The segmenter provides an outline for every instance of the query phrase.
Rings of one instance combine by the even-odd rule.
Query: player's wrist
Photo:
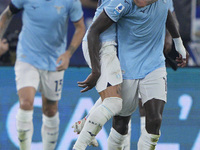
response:
[[[173,38],[174,43],[175,45],[176,51],[178,51],[182,56],[182,58],[186,58],[186,51],[182,41],[181,37],[177,38]]]

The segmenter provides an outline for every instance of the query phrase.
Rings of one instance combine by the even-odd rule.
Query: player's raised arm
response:
[[[167,19],[166,26],[172,37],[175,45],[176,50],[180,55],[177,59],[176,57],[176,61],[179,63],[178,66],[183,67],[185,67],[187,64],[189,55],[184,46],[181,38],[180,35],[178,28],[176,25],[176,22],[171,12],[172,11],[168,11],[168,15]]]
[[[139,7],[144,7],[153,3],[157,1],[158,0],[134,0],[134,3]]]

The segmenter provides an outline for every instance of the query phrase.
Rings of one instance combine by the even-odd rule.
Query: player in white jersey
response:
[[[56,146],[59,130],[59,123],[58,102],[61,97],[62,86],[63,82],[64,70],[68,68],[70,58],[81,42],[85,32],[85,28],[83,20],[83,14],[80,1],[78,0],[46,0],[42,1],[38,0],[12,0],[10,4],[1,15],[0,20],[0,38],[1,40],[13,15],[17,13],[21,10],[23,11],[23,18],[22,16],[23,25],[21,33],[20,32],[17,48],[17,60],[15,65],[16,83],[20,103],[20,107],[17,113],[16,120],[19,141],[21,150],[30,150],[33,132],[33,124],[32,120],[33,114],[33,104],[35,94],[38,88],[42,94],[42,108],[43,112],[42,119],[43,117],[42,130],[43,150],[54,150]],[[75,31],[71,42],[66,52],[68,20],[70,19],[74,23]]]
[[[105,7],[103,12],[99,16],[93,24],[90,30],[90,34],[88,35],[88,39],[92,38],[94,39],[90,46],[91,50],[90,57],[98,56],[98,48],[94,47],[100,43],[98,37],[101,33],[115,22],[117,22],[118,44],[118,52],[123,74],[122,94],[123,102],[123,106],[121,112],[113,120],[113,127],[109,136],[108,143],[108,149],[111,150],[121,149],[123,141],[127,132],[128,123],[131,115],[135,110],[138,104],[138,90],[141,95],[146,112],[146,129],[143,130],[138,145],[138,150],[149,150],[154,149],[160,136],[160,127],[162,119],[162,113],[166,100],[166,72],[163,52],[165,29],[166,24],[172,36],[175,44],[176,49],[181,55],[177,58],[178,66],[184,67],[187,63],[188,54],[183,45],[178,31],[173,21],[173,18],[169,9],[170,0],[160,0],[148,6],[141,8],[137,7],[132,0],[117,0],[115,1],[111,1],[108,6]],[[89,76],[83,84],[88,84],[91,89],[91,84],[90,80],[94,80],[95,76]],[[90,88],[88,88],[83,91],[86,91]],[[100,23],[104,21],[104,24]],[[97,64],[96,67],[100,67]]]

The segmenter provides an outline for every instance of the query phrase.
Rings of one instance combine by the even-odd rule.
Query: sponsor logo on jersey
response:
[[[114,13],[118,15],[122,12],[125,7],[120,3],[120,5],[119,3],[115,9],[114,8]]]

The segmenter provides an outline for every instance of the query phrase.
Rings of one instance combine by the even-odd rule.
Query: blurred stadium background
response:
[[[190,57],[188,67],[174,71],[171,68],[167,67],[168,77],[168,102],[166,105],[163,116],[162,131],[157,150],[200,150],[200,67],[200,0],[173,0],[176,14],[180,25],[180,32],[184,42],[185,46],[190,54]],[[70,67],[65,74],[62,98],[59,105],[61,122],[60,127],[60,134],[56,150],[71,150],[77,136],[71,127],[74,122],[84,117],[97,99],[98,95],[95,90],[82,94],[80,93],[80,89],[77,85],[77,81],[82,81],[91,72],[84,60],[80,46],[72,58],[70,63]],[[9,43],[9,51],[0,57],[0,136],[0,150],[14,150],[18,149],[18,145],[16,133],[15,120],[16,111],[19,104],[15,84],[15,79],[13,66],[15,61],[16,48],[17,38],[21,28],[21,14],[17,14],[13,19],[5,35]],[[33,150],[37,149],[42,150],[41,135],[40,130],[42,122],[41,113],[41,95],[37,92],[34,105],[34,131],[32,147]],[[137,110],[132,117],[132,126],[131,149],[136,149],[137,143],[139,137],[140,131],[139,113]],[[88,150],[106,150],[106,142],[111,126],[111,121],[109,121],[97,137],[100,144],[101,145],[97,148],[88,147]],[[88,27],[92,20],[95,10],[94,8],[83,7],[86,27]],[[0,14],[9,3],[10,0],[0,0]],[[68,40],[70,41],[74,30],[72,23],[69,24]],[[177,54],[173,48],[169,55],[173,58],[175,58]]]

